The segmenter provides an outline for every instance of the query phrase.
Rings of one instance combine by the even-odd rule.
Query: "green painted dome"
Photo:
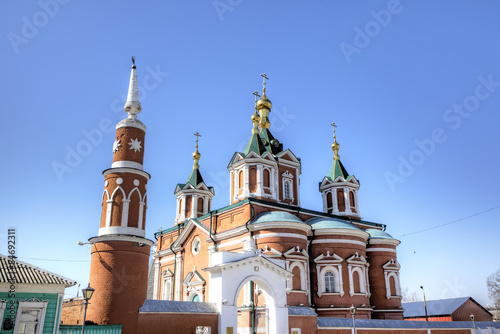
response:
[[[362,231],[351,223],[347,221],[341,219],[331,218],[319,217],[311,218],[305,222],[310,225],[313,230],[324,229],[344,229],[357,230]]]
[[[287,212],[277,211],[272,211],[270,212],[265,212],[256,217],[254,221],[250,224],[254,224],[266,222],[285,222],[302,223],[304,222],[297,217]]]

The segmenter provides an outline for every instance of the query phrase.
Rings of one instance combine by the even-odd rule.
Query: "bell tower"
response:
[[[348,216],[356,218],[360,218],[357,193],[360,185],[358,180],[347,172],[340,160],[339,151],[340,146],[336,140],[335,123],[331,123],[333,130],[334,141],[331,147],[334,153],[333,162],[331,167],[327,176],[325,176],[319,186],[319,191],[321,192],[323,200],[323,211],[326,213]]]
[[[87,319],[98,324],[123,324],[123,334],[138,332],[138,311],[146,299],[149,257],[152,241],[145,238],[145,221],[147,205],[147,185],[150,175],[143,170],[143,163],[146,126],[136,117],[142,110],[139,98],[136,67],[134,57],[132,57],[133,64],[131,72],[127,101],[124,108],[129,116],[117,124],[115,140],[113,146],[113,162],[110,168],[104,171],[104,187],[100,225],[98,236],[90,238],[91,248],[91,263],[89,284],[96,290],[88,309]]]

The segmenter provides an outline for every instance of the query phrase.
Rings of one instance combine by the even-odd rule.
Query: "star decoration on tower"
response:
[[[116,153],[122,145],[121,146],[120,140],[115,140],[114,144],[113,145],[113,153]]]
[[[139,142],[137,137],[135,140],[132,140],[132,138],[130,143],[129,143],[131,151],[133,148],[134,152],[140,152],[141,148],[142,148],[140,140]]]

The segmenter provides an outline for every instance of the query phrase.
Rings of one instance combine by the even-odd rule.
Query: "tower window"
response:
[[[349,192],[350,202],[351,207],[355,207],[355,200],[354,193],[355,192],[351,191]]]
[[[270,187],[270,173],[268,169],[264,169],[263,172],[263,179],[264,187]]]
[[[285,181],[284,184],[284,198],[289,199],[291,198],[290,183],[290,181]]]
[[[329,271],[325,273],[325,292],[335,292],[335,288],[334,275],[332,272]]]

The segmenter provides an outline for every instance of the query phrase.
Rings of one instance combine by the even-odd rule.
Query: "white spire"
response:
[[[137,75],[135,63],[135,59],[136,58],[132,57],[132,62],[133,62],[130,79],[128,95],[127,100],[125,104],[124,109],[128,114],[128,118],[136,119],[138,113],[140,113],[142,108],[139,100],[139,96],[137,79]]]

